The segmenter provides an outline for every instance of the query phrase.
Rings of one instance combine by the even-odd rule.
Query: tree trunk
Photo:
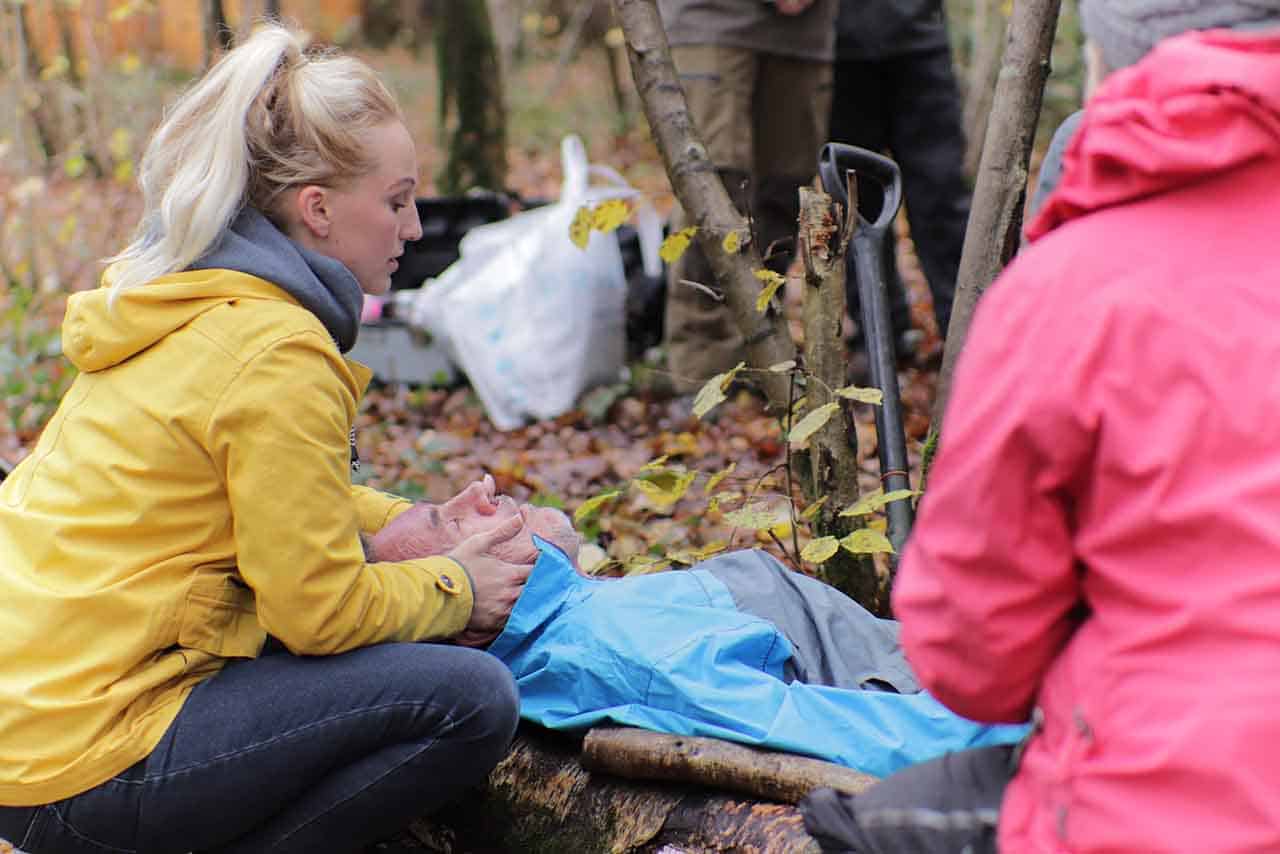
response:
[[[811,439],[807,459],[812,477],[805,482],[809,499],[828,498],[811,522],[815,535],[841,538],[859,526],[859,521],[838,514],[859,499],[856,426],[850,401],[835,396],[834,390],[845,385],[847,358],[842,332],[845,303],[846,254],[857,219],[840,210],[828,194],[808,187],[800,187],[799,252],[805,271],[804,308],[804,366],[811,378],[805,390],[808,411],[835,402],[840,408]],[[872,561],[841,549],[822,565],[823,578],[875,614],[884,612],[884,589]],[[856,187],[849,187],[849,199],[857,199]]]
[[[519,852],[523,854],[652,854],[657,851],[699,853],[752,851],[761,854],[817,854],[817,845],[806,833],[800,815],[794,806],[735,799],[703,790],[634,782],[588,771],[579,763],[577,739],[523,725],[510,753],[491,774],[486,787],[439,814],[413,823],[409,832],[425,850],[439,852]]]
[[[440,128],[447,141],[447,161],[437,180],[443,194],[458,194],[477,188],[501,191],[506,185],[506,118],[501,75],[496,72],[500,65],[485,0],[453,0],[440,5],[435,28],[436,48],[440,87]]]
[[[16,5],[15,31],[19,54],[15,66],[19,71],[19,90],[18,95],[31,122],[43,157],[47,160],[53,158],[59,151],[59,136],[55,114],[50,106],[47,88],[41,80],[41,61],[32,38],[33,31],[28,16],[30,4]]]
[[[81,58],[77,49],[73,30],[72,9],[66,4],[60,3],[55,5],[56,22],[63,52],[68,61],[68,80],[79,96],[72,100],[72,109],[78,121],[84,148],[84,160],[94,176],[101,177],[106,174],[102,164],[106,161],[93,147],[102,137],[98,130],[94,115],[89,105],[88,91],[81,69]]]
[[[985,141],[957,279],[956,293],[932,417],[932,432],[940,434],[942,417],[949,397],[952,379],[978,299],[1014,255],[1019,243],[1028,178],[1030,157],[1044,92],[1061,0],[1016,0],[1009,25],[1009,37],[995,93],[994,103]]]
[[[733,255],[723,250],[723,241],[731,232],[745,238],[750,232],[746,219],[735,209],[694,127],[672,62],[665,32],[654,0],[614,0],[615,13],[624,33],[633,78],[673,190],[690,221],[698,228],[696,238],[712,271],[717,286],[738,326],[746,338],[749,364],[761,369],[795,358],[795,348],[781,314],[769,308],[762,329],[755,303],[763,285],[753,274],[764,267],[758,247],[749,242]],[[789,380],[786,375],[764,371],[756,375],[772,411],[780,415],[788,411]]]

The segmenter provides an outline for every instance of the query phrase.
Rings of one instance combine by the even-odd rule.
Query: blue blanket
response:
[[[557,548],[539,541],[541,555],[506,627],[489,650],[509,665],[519,684],[522,717],[546,727],[568,731],[610,722],[675,734],[707,736],[826,759],[880,777],[912,764],[967,747],[1016,742],[1026,730],[1021,726],[983,726],[956,716],[925,692],[899,693],[903,673],[910,673],[895,646],[873,638],[875,666],[859,669],[861,685],[840,686],[812,684],[792,679],[793,647],[785,627],[744,610],[722,578],[726,566],[732,569],[733,584],[745,590],[779,583],[771,574],[784,573],[804,581],[795,597],[812,596],[820,587],[824,622],[873,636],[881,623],[852,601],[811,579],[805,579],[759,552],[745,552],[708,562],[692,570],[610,580],[583,578]],[[860,650],[867,638],[846,639],[846,647]]]

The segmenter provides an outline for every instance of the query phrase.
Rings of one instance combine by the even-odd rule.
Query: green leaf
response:
[[[835,394],[843,398],[869,404],[878,405],[882,404],[883,398],[883,393],[880,389],[874,388],[866,388],[851,385],[836,390]]]
[[[802,445],[816,432],[826,424],[839,408],[839,403],[833,402],[816,408],[810,412],[793,427],[788,438],[789,443],[794,447]]]
[[[621,490],[612,490],[593,497],[584,502],[575,510],[573,518],[575,524],[579,524],[585,519],[596,513],[607,503],[621,495]]]
[[[891,543],[883,533],[869,529],[858,529],[840,540],[840,546],[851,553],[857,554],[894,553],[895,551]]]
[[[833,536],[824,536],[813,540],[802,549],[800,556],[803,560],[813,563],[823,563],[837,553],[841,542]]]
[[[769,366],[767,370],[774,373],[786,373],[792,370],[796,367],[797,363],[795,360],[787,360],[770,366]]]

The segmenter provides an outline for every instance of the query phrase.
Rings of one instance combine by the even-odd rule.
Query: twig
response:
[[[691,287],[702,292],[717,302],[724,302],[724,295],[720,292],[704,284],[688,279],[679,279],[677,283]]]
[[[798,543],[797,520],[795,510],[794,491],[792,481],[792,466],[791,445],[789,440],[786,444],[786,481],[788,504],[791,520],[791,531],[796,557],[796,571],[802,571],[799,561],[800,549]],[[795,382],[797,369],[793,369],[790,373],[788,395],[788,411],[786,417],[786,429],[789,437],[794,406],[795,394]]]

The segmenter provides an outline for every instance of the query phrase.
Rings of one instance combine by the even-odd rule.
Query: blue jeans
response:
[[[483,651],[438,644],[385,644],[328,657],[304,658],[281,652],[229,663],[219,674],[196,687],[162,740],[148,757],[107,782],[66,800],[38,807],[0,807],[0,836],[32,854],[184,854],[189,851],[247,854],[254,852],[352,852],[391,834],[482,781],[507,751],[518,719],[518,697],[512,676],[501,662]]]

